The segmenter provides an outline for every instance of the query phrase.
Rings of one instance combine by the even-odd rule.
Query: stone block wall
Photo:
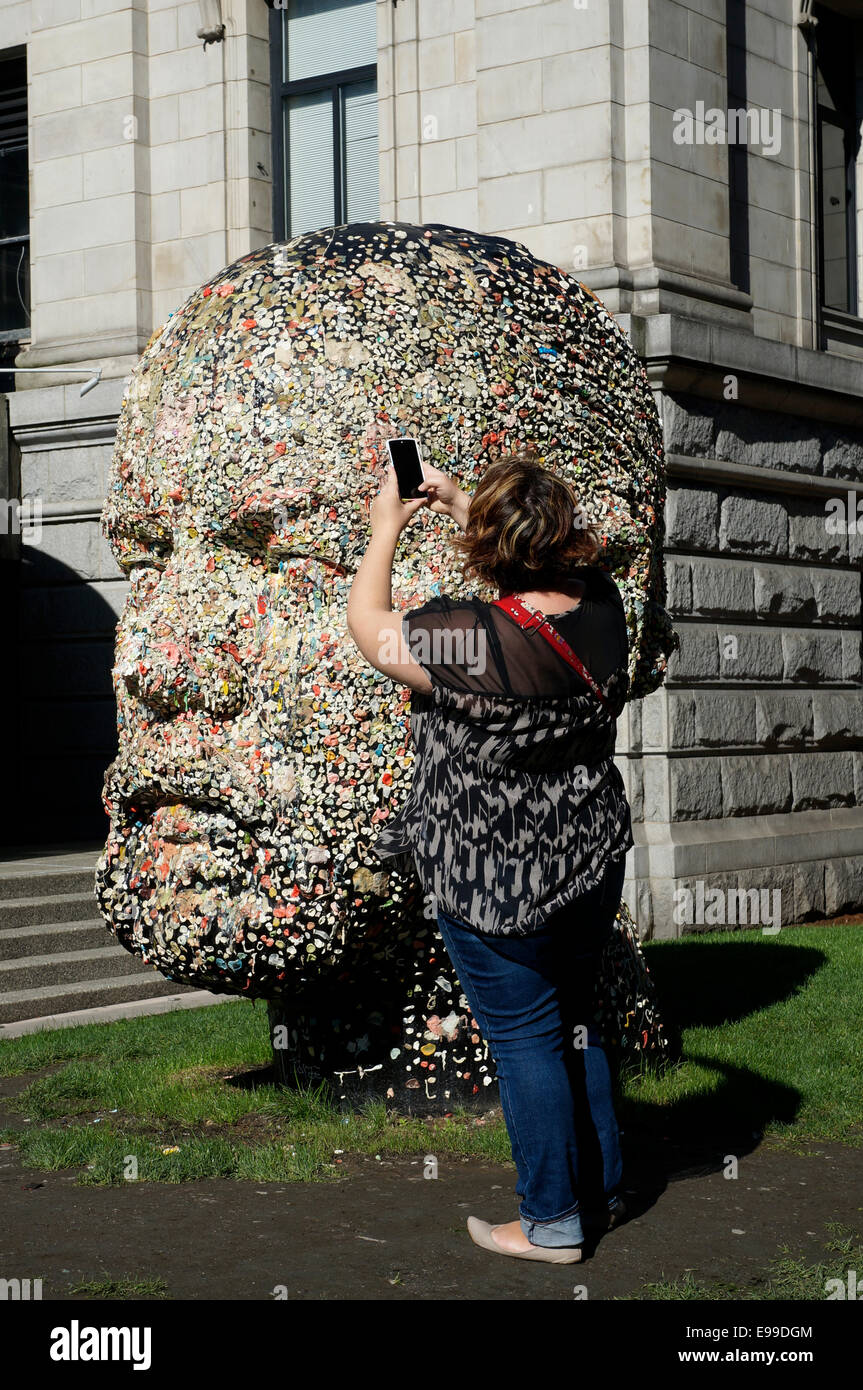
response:
[[[271,214],[268,11],[262,0],[225,0],[226,43],[204,49],[196,34],[202,18],[196,0],[135,0],[120,6],[105,0],[34,0],[30,7],[0,5],[0,46],[26,42],[29,86],[31,188],[32,346],[19,365],[42,366],[90,361],[101,363],[105,375],[123,375],[153,332],[191,291],[234,258],[271,239]],[[20,387],[36,389],[40,378],[21,379]]]
[[[844,524],[863,469],[863,431],[684,394],[662,393],[661,408],[670,473],[666,525],[667,602],[682,640],[671,661],[666,686],[629,710],[621,741],[621,758],[641,836],[630,892],[641,923],[658,936],[671,936],[690,925],[675,920],[675,893],[700,881],[708,888],[781,890],[782,922],[858,909],[863,898],[863,711],[861,657],[861,571],[863,532]]]

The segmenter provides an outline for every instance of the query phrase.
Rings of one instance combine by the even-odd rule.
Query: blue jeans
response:
[[[626,860],[610,861],[600,884],[548,919],[542,928],[526,936],[490,936],[439,910],[437,924],[464,993],[496,1065],[501,1104],[517,1170],[520,1226],[533,1245],[553,1247],[583,1244],[582,1214],[586,1206],[611,1205],[622,1178],[622,1162],[608,1060],[597,1038],[593,1016],[593,989],[600,956],[620,903]]]

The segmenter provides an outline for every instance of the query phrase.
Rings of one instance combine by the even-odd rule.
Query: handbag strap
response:
[[[578,673],[604,706],[608,706],[609,702],[597,683],[572,649],[562,636],[547,620],[543,614],[532,612],[519,600],[512,595],[505,598],[492,600],[493,604],[507,611],[525,631],[537,630]]]

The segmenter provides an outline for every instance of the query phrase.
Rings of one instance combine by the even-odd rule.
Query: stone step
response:
[[[193,987],[171,981],[119,945],[100,915],[95,896],[95,866],[102,847],[93,843],[85,845],[24,846],[0,862],[0,1024],[24,1023],[27,1019],[54,1018],[83,1010],[129,1004],[145,1007],[148,1001],[169,996],[179,999],[194,993]]]
[[[100,947],[116,943],[101,917],[66,923],[57,922],[0,930],[0,963],[36,955],[46,955]]]
[[[99,912],[92,885],[89,891],[11,898],[0,901],[0,934],[9,929],[15,929],[33,925],[65,923],[92,919]]]
[[[95,860],[90,867],[78,869],[65,869],[61,868],[38,872],[4,872],[0,865],[0,913],[8,899],[20,899],[35,895],[41,896],[72,893],[76,894],[93,893],[95,878]]]
[[[52,954],[33,955],[14,960],[5,960],[0,968],[0,989],[17,991],[41,987],[61,989],[69,984],[137,974],[145,981],[153,974],[153,967],[144,964],[118,944],[114,943],[95,948]]]
[[[0,1022],[0,1038],[16,1037],[31,1033],[89,1024],[113,1022],[121,1018],[134,1018],[238,1002],[236,996],[216,995],[208,991],[192,989],[185,993],[130,1000],[57,1014],[37,1015],[12,1022]]]
[[[142,967],[143,973],[91,979],[59,985],[55,984],[18,989],[4,989],[0,994],[0,1024],[13,1023],[50,1014],[54,1015],[106,1005],[143,1000],[170,995],[181,996],[191,993],[191,988],[169,980],[147,967]],[[131,964],[134,958],[127,956]]]
[[[28,852],[11,850],[8,857],[0,859],[0,916],[5,900],[57,894],[92,894],[95,877],[95,866],[102,849],[101,845],[92,845],[84,849],[64,847],[35,847]]]

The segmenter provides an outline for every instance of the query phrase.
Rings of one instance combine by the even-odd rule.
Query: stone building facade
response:
[[[16,650],[19,741],[8,766],[15,792],[12,840],[98,835],[101,770],[112,755],[111,632],[127,586],[99,534],[98,519],[123,379],[153,330],[196,284],[253,246],[309,228],[324,195],[303,158],[336,173],[330,209],[313,226],[356,219],[356,208],[384,219],[463,226],[516,238],[537,255],[576,272],[618,318],[644,359],[664,423],[669,477],[666,531],[669,607],[682,639],[664,688],[629,710],[620,725],[619,757],[637,822],[626,892],[642,931],[664,937],[723,919],[686,916],[686,888],[698,903],[714,888],[781,896],[782,923],[863,907],[863,702],[861,698],[861,536],[854,522],[863,469],[863,5],[856,0],[400,0],[294,0],[293,8],[252,0],[180,4],[154,0],[0,0],[0,55],[26,55],[29,170],[30,320],[11,341],[22,369],[9,402],[8,477],[43,504],[40,545],[5,543],[8,600],[22,616]],[[328,109],[320,92],[331,52],[329,81],[343,123],[337,151],[313,146]],[[283,63],[282,34],[291,22],[306,68]],[[196,33],[215,4],[225,39],[204,45]],[[80,381],[99,368],[101,383],[81,398]],[[368,119],[377,122],[373,185]]]

